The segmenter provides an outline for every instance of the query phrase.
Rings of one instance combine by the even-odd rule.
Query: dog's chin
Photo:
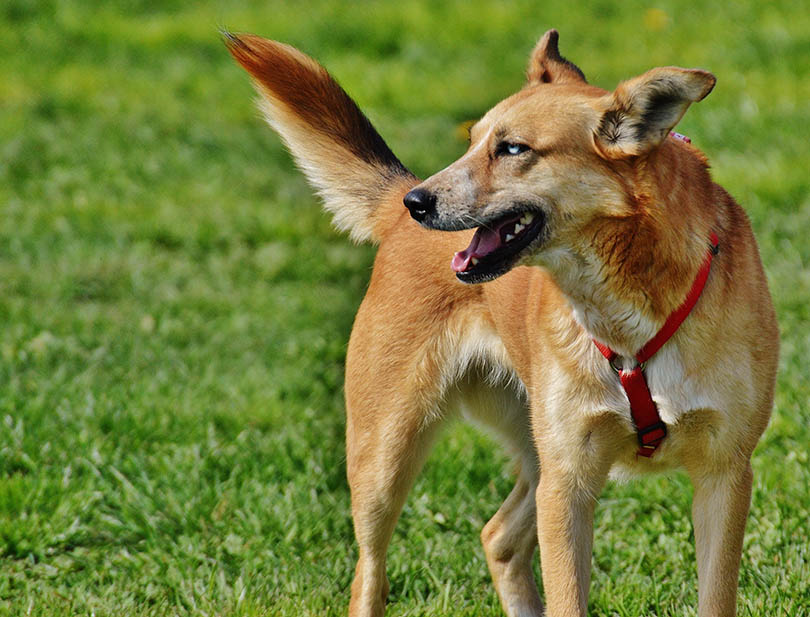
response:
[[[542,210],[533,209],[529,210],[518,210],[490,221],[478,228],[472,242],[467,249],[456,254],[452,266],[456,273],[458,280],[466,284],[478,284],[493,280],[507,273],[539,249],[547,235],[547,218]],[[516,234],[507,233],[514,225],[529,220]],[[499,243],[492,239],[495,234],[499,237]],[[475,249],[484,246],[480,253]],[[481,235],[484,239],[476,240]]]

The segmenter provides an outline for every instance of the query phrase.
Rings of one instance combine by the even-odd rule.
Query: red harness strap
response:
[[[693,284],[684,301],[667,319],[657,334],[647,342],[635,356],[636,366],[629,370],[620,367],[615,363],[619,356],[615,351],[594,339],[595,345],[617,372],[630,404],[631,415],[636,428],[639,445],[638,454],[645,457],[651,457],[667,434],[667,429],[660,416],[651,395],[644,372],[644,365],[673,335],[695,306],[707,281],[713,257],[719,252],[719,239],[715,232],[711,232],[709,250]]]

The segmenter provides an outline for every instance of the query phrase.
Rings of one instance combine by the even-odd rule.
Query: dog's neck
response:
[[[590,336],[606,344],[621,355],[631,357],[659,330],[667,318],[684,300],[705,257],[713,224],[707,215],[711,208],[684,194],[689,191],[688,184],[676,182],[673,190],[649,193],[635,204],[635,214],[629,217],[595,222],[582,236],[582,245],[552,251],[544,257],[544,264],[572,305],[575,318]],[[704,169],[705,179],[711,185],[710,179]]]
[[[568,252],[555,254],[546,265],[563,293],[569,300],[576,320],[592,338],[604,343],[624,357],[632,357],[658,332],[668,317],[684,300],[705,256],[707,242],[702,242],[704,250],[687,263],[683,263],[680,267],[662,268],[653,276],[636,276],[629,274],[608,276],[603,262],[594,255]],[[678,291],[668,294],[660,293],[661,287],[669,287]],[[689,276],[684,275],[688,270]]]
[[[610,281],[606,280],[599,261],[590,256],[568,250],[559,250],[547,254],[543,264],[550,273],[572,307],[574,318],[590,337],[603,342],[623,356],[632,357],[657,330],[660,324],[638,298],[619,296]]]

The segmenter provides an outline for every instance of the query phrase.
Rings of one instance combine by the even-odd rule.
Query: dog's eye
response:
[[[496,149],[496,156],[515,156],[524,153],[530,149],[526,144],[502,141],[498,145]]]

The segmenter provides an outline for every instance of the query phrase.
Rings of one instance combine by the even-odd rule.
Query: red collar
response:
[[[719,252],[719,241],[717,233],[711,232],[709,249],[693,284],[684,301],[667,319],[658,333],[643,346],[635,355],[636,365],[633,369],[625,370],[617,365],[618,354],[606,345],[594,340],[595,345],[617,372],[630,404],[631,414],[637,433],[640,448],[637,454],[650,458],[667,434],[666,426],[661,419],[656,406],[652,399],[643,369],[645,364],[674,334],[682,323],[691,312],[699,299],[707,280],[713,258]]]

